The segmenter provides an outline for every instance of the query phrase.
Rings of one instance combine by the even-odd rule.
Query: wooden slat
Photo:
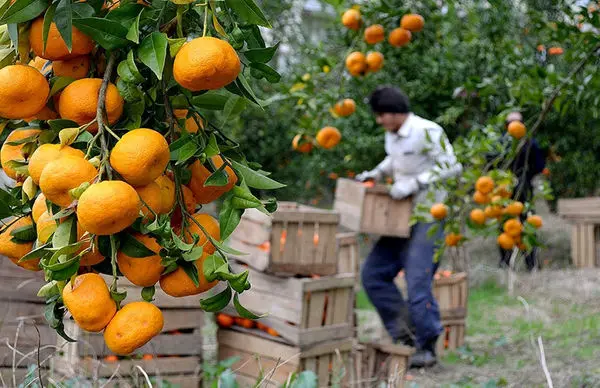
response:
[[[600,217],[600,197],[590,197],[588,198],[560,199],[558,201],[558,214],[567,217],[589,216],[594,217]]]
[[[223,360],[237,356],[241,359],[231,367],[235,372],[253,378],[257,383],[257,378],[262,374],[268,377],[269,380],[281,382],[286,380],[290,373],[295,372],[297,368],[291,363],[282,364],[288,359],[280,358],[272,358],[262,354],[257,354],[246,352],[238,348],[233,348],[229,346],[219,345],[219,359]]]
[[[134,353],[139,355],[143,354],[158,355],[176,355],[180,356],[197,355],[201,355],[202,351],[202,335],[198,332],[197,334],[161,335],[154,337],[151,341],[135,351]],[[106,346],[102,335],[86,333],[80,337],[85,342],[78,345],[78,353],[80,357],[87,356],[100,357],[113,354]]]
[[[325,386],[325,387],[329,386],[329,368],[331,361],[331,357],[330,353],[325,355],[322,355],[317,358],[317,368],[316,373],[318,378],[319,386]]]
[[[366,188],[362,185],[347,179],[342,178],[337,180],[335,194],[334,209],[340,213],[340,224],[349,229],[355,231],[360,231],[362,223],[362,218],[363,202],[366,191]]]
[[[266,270],[271,263],[277,263],[284,260],[283,253],[288,243],[287,238],[287,226],[280,222],[274,222],[271,227],[271,243],[270,260],[267,256],[267,262],[262,270]],[[286,239],[281,238],[285,231]]]
[[[310,298],[308,308],[308,314],[307,321],[303,321],[301,328],[309,328],[320,327],[322,324],[323,315],[325,311],[325,297],[326,293],[322,291],[318,292],[312,292]]]
[[[353,298],[354,292],[353,288],[343,288],[332,291],[330,294],[334,302],[333,309],[334,307],[333,322],[335,324],[343,323],[351,321],[351,312],[353,308]]]

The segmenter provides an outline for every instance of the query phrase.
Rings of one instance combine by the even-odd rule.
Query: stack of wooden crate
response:
[[[43,273],[29,271],[17,266],[6,257],[0,256],[0,375],[7,386],[17,386],[24,381],[28,371],[28,367],[40,365],[40,371],[45,383],[48,374],[49,358],[55,353],[56,336],[53,330],[48,327],[44,317],[44,300],[36,296],[39,289],[45,282]]]
[[[269,314],[259,322],[277,331],[279,337],[273,337],[257,329],[247,329],[236,327],[218,332],[219,358],[224,359],[239,355],[240,360],[233,368],[237,375],[251,383],[261,379],[281,385],[293,371],[312,370],[318,375],[320,386],[328,386],[337,382],[346,383],[353,380],[352,354],[355,349],[354,331],[354,292],[358,259],[356,251],[356,236],[352,234],[338,235],[339,214],[294,203],[283,203],[271,217],[254,210],[247,210],[237,230],[232,234],[230,244],[234,248],[250,254],[236,257],[237,264],[232,264],[235,270],[249,269],[252,288],[240,295],[241,304],[256,312]]]
[[[204,312],[199,308],[198,297],[171,298],[157,287],[153,303],[162,310],[164,321],[163,332],[128,357],[117,357],[106,347],[102,334],[82,331],[72,320],[65,320],[65,332],[78,341],[70,343],[59,338],[58,345],[61,349],[61,356],[53,359],[53,370],[60,376],[76,376],[80,381],[103,382],[111,381],[108,386],[137,386],[136,381],[142,382],[146,379],[141,372],[140,367],[154,383],[163,382],[186,388],[198,388],[201,381],[200,373],[203,349],[203,337],[201,331],[204,320]],[[127,303],[134,301],[141,300],[140,289],[125,281],[120,281],[120,288],[128,292]]]
[[[590,197],[588,198],[566,199],[560,199],[558,202],[558,213],[572,223],[571,234],[571,256],[575,267],[580,268],[591,268],[600,267],[600,197]]]

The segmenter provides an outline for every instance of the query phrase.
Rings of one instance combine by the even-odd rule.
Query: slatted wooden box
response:
[[[347,232],[345,233],[338,233],[336,236],[338,255],[338,273],[346,273],[353,274],[358,278],[360,271],[360,255],[357,232]]]
[[[340,225],[353,231],[370,234],[404,237],[410,236],[410,228],[409,223],[412,211],[412,199],[394,200],[389,195],[389,189],[384,185],[377,184],[373,186],[340,177],[337,181],[335,196],[334,209],[340,213]]]
[[[259,377],[265,377],[262,385],[281,386],[288,378],[291,373],[307,370],[314,371],[318,377],[318,386],[323,387],[331,386],[337,382],[344,386],[348,386],[348,371],[351,367],[351,356],[354,340],[350,338],[330,341],[308,347],[300,347],[288,344],[274,338],[266,338],[249,333],[235,330],[221,329],[218,333],[219,359],[224,360],[236,356],[240,358],[232,367],[238,377],[238,381],[245,381],[248,387],[260,381]]]
[[[176,383],[183,387],[198,387],[201,380],[200,373],[203,344],[201,330],[204,324],[204,313],[199,307],[198,296],[175,298],[168,296],[157,287],[153,303],[163,311],[164,323],[163,331],[129,357],[111,361],[113,354],[105,345],[102,333],[91,333],[83,331],[70,319],[65,319],[65,332],[79,342],[67,343],[60,337],[58,343],[62,350],[61,357],[57,357],[53,363],[54,370],[61,376],[75,376],[92,380],[109,378],[116,373],[115,385],[120,380],[131,381],[133,375],[139,374],[138,366],[154,379],[162,378],[170,383]],[[121,280],[119,290],[126,290],[128,294],[125,304],[142,299],[140,293],[141,288],[134,286],[126,280]]]
[[[437,356],[442,355],[450,351],[455,351],[464,345],[465,341],[465,319],[463,318],[455,319],[457,318],[446,317],[442,316],[442,324],[444,328],[444,332],[439,336],[436,346]]]
[[[274,274],[295,275],[331,275],[337,273],[337,257],[335,239],[339,222],[339,215],[332,211],[320,209],[289,202],[280,204],[278,209],[272,216],[268,216],[255,209],[246,209],[238,227],[231,236],[229,242],[231,247],[247,254],[235,258],[258,270]]]
[[[571,254],[574,266],[580,268],[589,268],[600,267],[600,197],[589,197],[591,198],[561,199],[558,202],[558,214],[570,221],[572,225],[571,232]]]
[[[467,311],[468,285],[468,278],[466,272],[453,273],[448,277],[435,278],[433,281],[433,294],[438,303],[441,315],[449,315],[453,317],[458,317],[465,318]],[[396,284],[402,292],[404,298],[407,298],[407,290],[405,280],[403,276],[396,277]]]
[[[255,312],[268,314],[265,318],[261,318],[261,322],[277,331],[288,343],[302,347],[330,340],[353,337],[354,290],[355,276],[348,274],[343,274],[330,277],[316,278],[290,278],[278,277],[262,273],[254,270],[250,270],[249,279],[252,285],[251,289],[246,291],[240,295],[240,301],[246,307]],[[236,272],[245,269],[238,264],[231,264]]]
[[[352,387],[365,388],[379,386],[404,388],[405,376],[409,366],[410,357],[414,353],[414,349],[410,347],[388,343],[381,343],[371,342],[369,343],[361,343],[359,348],[355,356],[356,370],[355,374],[356,378],[356,382]]]

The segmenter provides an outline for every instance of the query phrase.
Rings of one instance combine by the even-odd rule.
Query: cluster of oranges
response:
[[[473,200],[477,207],[470,211],[469,220],[476,228],[500,223],[502,230],[497,239],[498,245],[504,249],[509,250],[515,247],[523,251],[528,250],[522,239],[524,227],[521,221],[525,210],[524,204],[518,201],[510,200],[512,193],[506,185],[496,185],[493,179],[487,175],[477,178]],[[430,209],[431,216],[436,220],[444,220],[448,214],[448,208],[445,204],[439,203],[433,205]],[[448,233],[445,237],[445,246],[457,246],[465,239],[461,233]],[[538,230],[542,225],[542,219],[537,215],[528,215],[525,222]],[[491,219],[496,222],[488,224]]]
[[[349,54],[346,58],[346,67],[349,73],[353,76],[360,76],[372,72],[376,72],[382,69],[384,64],[384,55],[377,51],[372,51],[366,54],[356,51]],[[424,19],[421,15],[415,14],[406,14],[401,18],[400,27],[393,29],[388,36],[388,43],[395,47],[402,47],[406,45],[411,41],[413,33],[422,31],[424,27]],[[353,8],[344,12],[342,16],[342,24],[349,29],[357,31],[360,30],[363,24],[361,13],[358,9]],[[372,45],[379,43],[385,40],[385,28],[380,24],[375,24],[369,26],[364,29],[364,39],[367,44]]]
[[[7,175],[16,180],[31,203],[31,211],[8,220],[0,236],[0,253],[19,266],[32,271],[53,271],[37,257],[20,260],[35,248],[62,249],[54,233],[68,221],[76,232],[76,241],[69,241],[69,247],[59,261],[69,256],[79,263],[79,270],[68,280],[56,282],[62,301],[78,325],[84,330],[104,333],[106,344],[115,354],[129,354],[163,330],[162,312],[150,302],[131,302],[119,309],[103,277],[92,268],[106,259],[99,249],[99,237],[125,233],[154,254],[144,257],[132,257],[119,248],[113,252],[119,271],[132,283],[140,287],[151,287],[158,284],[165,293],[174,297],[197,295],[214,287],[218,281],[208,282],[204,276],[203,263],[216,249],[212,241],[220,241],[219,222],[211,216],[196,212],[198,205],[213,202],[235,186],[237,177],[227,159],[220,155],[212,156],[206,163],[225,172],[228,180],[224,186],[204,186],[212,172],[197,158],[185,168],[190,183],[180,185],[174,174],[168,140],[158,130],[146,128],[132,129],[119,138],[107,126],[118,125],[124,113],[124,100],[115,84],[109,81],[106,85],[103,116],[106,124],[97,122],[99,98],[107,63],[101,50],[95,50],[96,42],[72,26],[72,48],[68,49],[54,22],[49,26],[46,45],[43,39],[44,19],[44,14],[32,22],[29,37],[33,58],[28,64],[13,64],[0,69],[0,118],[24,123],[9,134],[0,151],[0,164]],[[199,37],[186,42],[174,57],[173,76],[178,85],[190,91],[215,90],[233,82],[241,72],[241,63],[234,48],[226,41],[210,37]],[[202,256],[189,265],[197,266],[198,286],[180,265],[167,269],[163,264],[161,239],[151,233],[143,234],[133,229],[134,223],[148,225],[160,216],[168,220],[173,234],[178,236],[184,244],[202,248]],[[58,118],[71,120],[80,127],[63,129],[57,139],[48,141],[48,125],[27,124],[35,120],[44,121]],[[173,111],[180,129],[195,134],[204,123],[185,109]],[[75,80],[53,96],[47,77],[69,77]],[[108,131],[119,140],[112,146],[103,145],[98,156],[93,146]],[[95,136],[87,144],[87,151],[73,147],[75,140],[86,131]],[[325,148],[336,144],[336,132],[328,129],[318,139]],[[36,230],[34,241],[14,238],[15,233],[26,229]]]
[[[255,321],[250,319],[239,317],[234,317],[223,313],[219,313],[216,318],[218,325],[223,328],[229,328],[235,325],[248,329],[256,328],[265,332],[272,336],[277,337],[279,336],[279,333],[274,329],[264,324]]]
[[[342,138],[342,134],[336,127],[330,126],[325,126],[317,132],[316,139],[306,134],[298,134],[293,138],[292,143],[293,149],[301,153],[307,153],[311,152],[315,144],[324,149],[331,149],[338,145]]]

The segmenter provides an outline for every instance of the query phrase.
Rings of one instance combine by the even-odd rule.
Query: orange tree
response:
[[[237,295],[250,287],[248,272],[231,273],[226,256],[233,251],[223,243],[236,227],[245,208],[256,208],[268,214],[277,207],[273,198],[259,200],[251,190],[269,190],[283,187],[247,159],[227,129],[229,115],[250,105],[261,106],[248,81],[252,77],[276,80],[278,74],[267,64],[277,48],[265,46],[259,27],[270,27],[270,23],[254,1],[177,0],[131,1],[14,0],[1,2],[0,11],[0,93],[1,165],[5,174],[16,181],[15,188],[0,191],[0,253],[26,270],[43,271],[48,282],[38,293],[46,299],[48,323],[64,337],[62,319],[67,309],[84,330],[105,331],[106,344],[118,354],[130,353],[162,329],[162,313],[151,304],[157,282],[165,293],[175,297],[200,294],[221,283],[222,291],[200,300],[200,307],[208,311],[219,311],[232,301],[241,316],[257,318],[239,304]],[[119,306],[128,296],[117,285],[121,275],[139,288],[144,302]],[[218,220],[196,210],[218,199],[223,203]],[[142,316],[151,324],[145,329],[131,334],[127,328]],[[100,273],[113,278],[108,286]]]
[[[379,84],[394,84],[404,89],[411,99],[414,111],[441,124],[453,142],[458,136],[470,136],[470,132],[480,133],[489,151],[495,148],[498,135],[502,133],[502,116],[510,110],[520,109],[527,120],[527,126],[532,127],[551,92],[561,84],[560,92],[534,133],[541,146],[561,155],[549,165],[551,186],[560,197],[593,195],[598,185],[597,169],[586,170],[576,161],[584,159],[586,165],[596,166],[598,151],[594,132],[584,131],[595,119],[595,88],[600,80],[596,71],[597,56],[592,55],[598,43],[592,28],[599,27],[599,13],[593,9],[571,8],[563,3],[528,1],[520,8],[509,1],[502,1],[489,8],[479,2],[469,4],[449,0],[442,9],[433,1],[420,2],[410,8],[388,0],[368,2],[360,5],[361,24],[357,31],[342,25],[342,14],[353,6],[352,1],[321,1],[332,12],[319,14],[319,18],[328,18],[317,43],[297,43],[290,51],[298,65],[288,65],[280,85],[265,85],[266,92],[278,91],[265,113],[247,111],[238,130],[249,154],[263,162],[266,169],[274,171],[274,176],[289,185],[282,193],[287,199],[301,194],[307,201],[316,198],[330,199],[334,183],[328,176],[345,176],[371,167],[383,158],[382,135],[363,100]],[[307,155],[294,152],[291,145],[294,135],[301,133],[314,137],[319,129],[328,125],[337,127],[342,134],[342,142],[330,151],[313,150]],[[382,70],[352,77],[345,68],[346,56],[355,51],[363,53],[380,52],[384,57]],[[411,41],[402,47],[391,46],[389,34],[401,25],[402,16],[410,13],[422,14],[425,23],[422,31],[412,33]],[[350,97],[356,102],[356,113],[347,117],[333,117],[329,111],[335,103]],[[365,42],[365,29],[378,23],[385,29],[385,40],[374,44]],[[270,1],[264,1],[265,9],[280,11],[280,5],[269,6]],[[584,59],[584,66],[569,78],[569,73]],[[290,28],[294,36],[281,38],[285,41],[296,38],[299,30]],[[260,142],[268,142],[270,147],[253,147]],[[300,180],[293,178],[300,175],[308,179]]]

